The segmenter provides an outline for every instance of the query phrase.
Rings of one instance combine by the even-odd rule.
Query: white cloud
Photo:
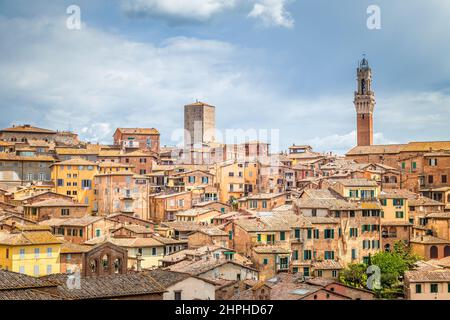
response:
[[[290,0],[122,0],[122,7],[125,13],[131,16],[159,18],[173,24],[189,22],[204,22],[209,20],[213,17],[225,12],[251,6],[252,9],[248,16],[257,19],[261,19],[266,26],[276,26],[290,28],[294,27],[294,20],[291,15],[286,9],[286,3]]]
[[[280,129],[281,148],[285,148],[292,143],[308,143],[319,150],[343,153],[356,144],[354,129],[356,123],[351,91],[339,95],[304,97],[295,92],[288,92],[280,86],[281,80],[267,73],[266,66],[248,62],[255,57],[254,52],[226,42],[183,37],[170,38],[161,43],[144,43],[131,41],[116,34],[104,32],[86,25],[79,31],[66,30],[64,20],[44,19],[11,19],[0,17],[0,98],[0,126],[6,126],[15,123],[27,123],[59,130],[71,128],[84,139],[110,143],[114,129],[119,126],[156,127],[161,131],[163,144],[170,143],[171,132],[183,126],[183,105],[198,99],[215,104],[218,128],[267,129]],[[375,143],[406,142],[410,140],[447,139],[450,133],[448,128],[450,93],[431,92],[399,93],[389,97],[377,91],[377,104],[374,115]]]
[[[208,20],[213,16],[227,10],[234,8],[236,4],[236,0],[123,0],[123,7],[126,13],[131,14],[142,15],[154,17],[163,17],[188,21],[200,21],[202,22]]]
[[[252,11],[250,12],[248,16],[254,18],[260,18],[266,25],[271,26],[278,26],[282,27],[291,28],[294,26],[294,21],[290,13],[286,10],[285,6],[287,1],[285,0],[261,0],[254,4]]]
[[[319,151],[327,152],[332,151],[342,155],[352,148],[356,145],[357,137],[356,129],[348,133],[340,135],[338,134],[334,134],[327,136],[321,136],[306,140],[306,143],[309,144]],[[374,133],[373,140],[374,138],[374,144],[393,144],[398,143],[384,137],[383,133],[377,132],[379,133]]]

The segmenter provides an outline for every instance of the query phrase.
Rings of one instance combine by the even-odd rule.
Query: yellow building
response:
[[[62,242],[48,231],[31,231],[29,232],[7,233],[0,233],[0,268],[14,272],[25,274],[32,276],[40,276],[57,273],[60,273],[60,248]]]
[[[78,202],[80,203],[89,205],[88,212],[91,213],[96,199],[93,186],[94,177],[98,172],[98,165],[93,162],[77,158],[68,160],[51,165],[51,172],[52,180],[55,185],[55,192],[61,194],[71,196]]]
[[[381,217],[381,221],[395,221],[399,222],[401,221],[406,222],[410,222],[409,212],[408,199],[409,192],[404,190],[398,189],[393,189],[391,190],[386,190],[381,192],[379,196],[382,208]]]
[[[220,202],[227,203],[232,198],[237,199],[241,198],[244,194],[245,189],[244,188],[245,181],[244,176],[244,162],[228,162],[226,163],[222,163],[217,165],[216,175],[219,186],[219,198]]]
[[[246,193],[258,193],[259,191],[258,181],[259,171],[260,167],[259,162],[253,161],[251,162],[245,162],[244,165],[244,177],[245,183],[244,187]]]
[[[335,182],[332,186],[333,190],[337,192],[342,196],[347,199],[351,201],[372,201],[378,199],[380,191],[378,184],[374,181],[363,179],[343,179],[341,180],[335,180]]]
[[[108,161],[103,162],[99,163],[99,173],[102,174],[112,173],[121,172],[132,172],[134,166],[129,164],[125,164],[116,162]]]

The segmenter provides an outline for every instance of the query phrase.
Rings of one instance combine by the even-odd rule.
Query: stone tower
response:
[[[205,144],[210,143],[215,141],[215,107],[202,102],[197,101],[197,102],[187,105],[184,108],[185,147],[190,148],[188,147],[199,146]]]
[[[372,89],[372,73],[368,62],[364,56],[357,69],[357,81],[358,83],[354,101],[357,115],[357,146],[369,146],[373,144],[373,113],[375,105],[375,95]]]

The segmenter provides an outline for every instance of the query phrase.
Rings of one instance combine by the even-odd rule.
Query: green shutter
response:
[[[280,233],[280,240],[283,241],[285,240],[285,232],[283,231],[281,232]]]

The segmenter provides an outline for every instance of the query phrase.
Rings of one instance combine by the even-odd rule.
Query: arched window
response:
[[[114,261],[114,271],[117,275],[117,273],[121,273],[122,265],[122,260],[120,258],[116,258]]]
[[[437,259],[438,257],[438,248],[435,246],[431,246],[430,251],[430,259]]]
[[[444,251],[444,257],[446,257],[450,256],[450,246],[446,245],[448,246],[445,246]]]
[[[89,263],[90,268],[91,272],[91,273],[96,274],[98,269],[97,262],[97,260],[93,259],[91,259]]]
[[[106,272],[109,270],[109,257],[106,253],[102,258],[102,263],[103,271]]]

